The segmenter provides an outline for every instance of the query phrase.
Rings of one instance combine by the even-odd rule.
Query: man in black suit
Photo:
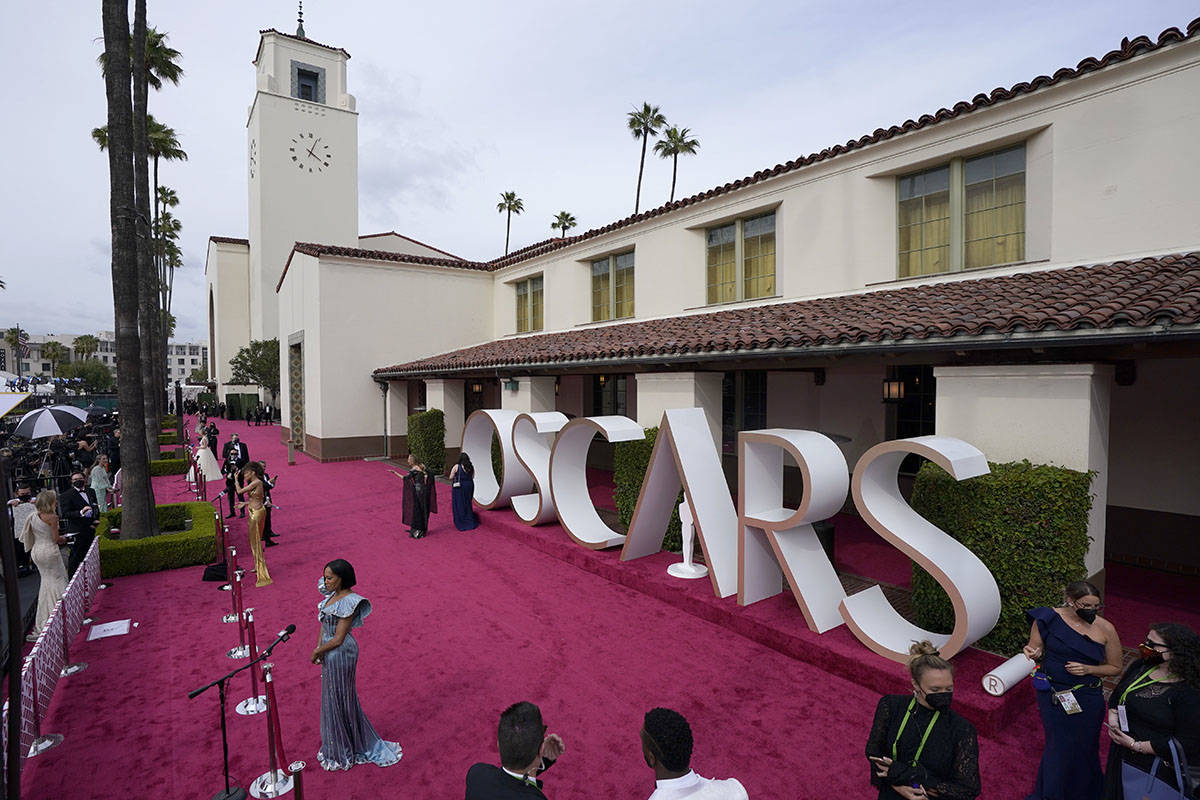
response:
[[[523,798],[545,798],[540,780],[536,776],[551,766],[564,750],[563,741],[558,734],[548,734],[538,707],[531,702],[520,702],[511,706],[501,714],[498,727],[498,741],[501,767],[483,763],[474,764],[467,773],[465,800],[519,800]]]
[[[226,516],[231,517],[235,516],[234,508],[237,500],[236,487],[242,470],[249,462],[248,448],[240,439],[237,433],[233,433],[229,442],[225,444],[222,453],[223,464],[222,471],[226,478],[226,489],[230,504],[230,513]],[[245,516],[244,506],[240,515]]]
[[[76,570],[83,560],[94,538],[94,532],[98,523],[99,509],[94,491],[86,485],[83,473],[74,473],[71,477],[71,488],[60,495],[59,502],[63,517],[67,522],[69,532],[73,532],[75,536],[70,548],[70,554],[67,567],[69,576],[73,576]]]

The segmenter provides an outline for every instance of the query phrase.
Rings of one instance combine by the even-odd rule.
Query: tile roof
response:
[[[386,251],[347,247],[314,243],[296,242],[286,262],[276,286],[276,293],[280,290],[289,270],[292,259],[297,252],[314,257],[331,256],[343,258],[406,263],[428,266],[437,266],[480,271],[489,271],[489,266],[484,263],[467,261],[454,258],[438,258]]]
[[[209,241],[219,243],[250,246],[248,239],[231,237],[217,236],[209,236]]]
[[[979,335],[1029,332],[1039,336],[1093,330],[1132,335],[1151,332],[1151,327],[1194,326],[1200,323],[1200,251],[1111,263],[945,282],[817,299],[781,303],[503,339],[377,370],[374,375],[409,376],[585,362],[625,361],[636,358],[681,359],[703,355],[754,351],[766,356],[808,348],[818,355],[825,348],[863,344],[892,349],[924,343],[954,344]]]
[[[394,236],[405,240],[434,251],[442,253],[449,258],[459,261],[465,260],[454,254],[411,237],[404,235],[393,230],[371,234],[359,235],[359,240],[389,236]]]
[[[288,39],[302,42],[329,50],[343,54],[349,60],[350,54],[342,48],[324,44],[308,38],[285,33],[273,28],[259,30],[260,36],[265,35],[269,33],[278,35]],[[260,43],[259,50],[256,54],[254,61],[256,63],[261,52],[261,38]]]
[[[1123,39],[1119,48],[1111,51],[1100,57],[1086,57],[1074,67],[1062,67],[1050,76],[1043,75],[1008,88],[998,87],[987,93],[979,93],[969,101],[961,100],[952,106],[885,129],[880,128],[869,134],[775,166],[711,189],[570,237],[548,239],[486,262],[491,269],[499,269],[650,219],[675,211],[847,153],[983,109],[1129,60],[1133,58],[1189,39],[1200,38],[1200,16],[1187,24],[1185,32],[1174,27],[1164,30],[1154,39],[1144,36]]]

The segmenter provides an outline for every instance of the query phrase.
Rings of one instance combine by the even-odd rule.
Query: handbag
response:
[[[1126,800],[1189,800],[1193,795],[1194,786],[1192,782],[1189,769],[1183,749],[1173,738],[1169,742],[1177,789],[1156,775],[1163,758],[1156,756],[1148,773],[1122,760],[1121,771],[1122,786]]]

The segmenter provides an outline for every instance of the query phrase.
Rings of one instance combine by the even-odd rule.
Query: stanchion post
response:
[[[234,574],[233,589],[236,612],[238,616],[239,646],[227,651],[227,657],[234,659],[246,658],[249,654],[249,649],[246,642],[246,632],[241,593],[241,586],[244,573],[241,569],[237,569]]]
[[[293,786],[296,800],[304,800],[302,772],[306,766],[306,762],[302,761],[295,761],[290,764],[288,768],[293,780]]]
[[[279,768],[280,761],[284,760],[278,728],[278,720],[272,674],[273,665],[269,662],[262,664],[267,700],[267,723],[269,771],[255,780],[251,788],[251,794],[257,797],[278,797],[292,790],[294,783],[292,776],[286,771]]]
[[[245,716],[255,715],[267,710],[265,703],[266,698],[258,693],[258,670],[252,663],[249,670],[252,689],[251,696],[237,705],[236,712]],[[248,608],[245,612],[248,635],[249,656],[252,662],[258,659],[258,654],[253,615],[254,608]]]

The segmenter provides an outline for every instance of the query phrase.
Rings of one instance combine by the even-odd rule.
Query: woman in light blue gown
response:
[[[385,767],[400,761],[402,751],[399,743],[381,740],[360,706],[356,690],[356,672],[358,657],[358,645],[350,630],[362,625],[371,608],[370,601],[351,590],[356,582],[353,567],[343,559],[336,559],[326,564],[319,588],[326,597],[318,604],[318,615],[321,625],[318,643],[311,656],[312,663],[322,665],[321,730],[321,748],[316,757],[325,770],[349,769],[356,764],[372,763]]]

